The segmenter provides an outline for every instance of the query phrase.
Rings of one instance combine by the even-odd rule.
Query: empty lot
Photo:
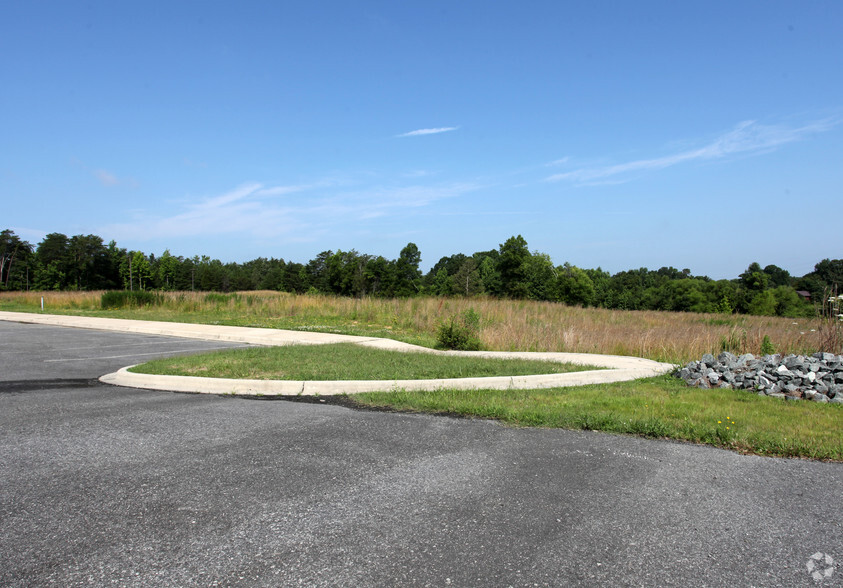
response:
[[[507,428],[491,422],[350,410],[335,406],[138,390],[100,385],[96,376],[156,356],[233,346],[219,343],[0,322],[0,585],[242,586],[511,586],[605,585],[610,586],[817,586],[805,565],[814,553],[829,554],[836,561],[822,586],[843,586],[843,509],[843,465],[743,456],[712,448],[584,432]]]

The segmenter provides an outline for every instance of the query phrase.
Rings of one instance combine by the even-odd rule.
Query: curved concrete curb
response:
[[[99,378],[102,382],[122,386],[171,391],[258,396],[295,396],[349,394],[376,391],[390,391],[400,389],[411,391],[425,391],[441,389],[491,389],[506,390],[549,388],[624,381],[659,375],[673,369],[672,365],[639,359],[636,367],[626,367],[634,358],[603,356],[589,356],[588,366],[603,363],[610,369],[585,371],[560,374],[447,379],[411,380],[296,381],[225,379],[184,376],[164,376],[133,373],[128,371],[130,366]],[[554,353],[552,357],[542,358],[550,361],[573,362],[571,356],[578,356],[583,354]],[[515,354],[501,352],[494,357],[511,357]],[[492,356],[487,351],[483,356]]]
[[[128,387],[185,392],[263,396],[327,395],[401,389],[414,391],[444,389],[533,389],[616,382],[660,375],[671,371],[676,366],[635,357],[553,352],[495,352],[439,351],[393,340],[345,335],[272,329],[86,317],[5,312],[0,311],[0,320],[71,327],[266,345],[300,345],[348,342],[382,349],[492,358],[524,358],[588,365],[607,369],[571,373],[500,377],[422,380],[322,381],[241,380],[180,376],[160,376],[128,372],[130,366],[99,378],[104,383]]]

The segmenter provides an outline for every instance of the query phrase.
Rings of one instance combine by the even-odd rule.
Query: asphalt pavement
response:
[[[152,357],[238,345],[233,343],[0,322],[0,586],[839,586],[843,585],[843,464],[744,456],[708,447],[587,432],[511,428],[487,421],[352,410],[338,406],[121,388],[97,382],[99,376]]]

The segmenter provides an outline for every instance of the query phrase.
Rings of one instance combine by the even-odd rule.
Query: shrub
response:
[[[481,347],[479,336],[480,326],[480,316],[472,308],[468,308],[459,318],[451,317],[439,326],[437,339],[440,346],[447,349],[460,350],[479,350]]]
[[[762,340],[760,349],[761,355],[771,355],[775,353],[775,347],[771,341],[769,336],[765,335]]]
[[[102,309],[134,308],[145,306],[159,305],[161,302],[161,298],[157,293],[145,291],[105,291],[101,297],[101,305]]]

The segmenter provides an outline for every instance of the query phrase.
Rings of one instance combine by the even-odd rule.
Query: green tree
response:
[[[591,281],[594,289],[594,294],[592,304],[593,306],[607,308],[613,308],[614,301],[612,300],[611,275],[599,267],[595,269],[582,269]]]
[[[151,266],[146,256],[140,251],[129,251],[126,256],[121,262],[120,269],[120,273],[123,283],[123,288],[129,290],[143,290],[151,286],[152,276]]]
[[[328,261],[333,255],[333,251],[329,250],[321,252],[313,259],[308,262],[305,267],[306,280],[306,288],[313,288],[323,293],[330,293],[330,286],[328,280]]]
[[[179,260],[170,253],[169,249],[165,249],[164,253],[158,258],[157,269],[157,276],[160,287],[165,290],[173,290],[175,286],[179,263]]]
[[[815,265],[813,275],[824,283],[826,287],[839,291],[843,290],[843,259],[830,260],[826,258]]]
[[[7,229],[0,232],[0,289],[7,290],[19,290],[28,289],[29,281],[29,270],[33,255],[33,248],[31,244],[20,239],[13,231]]]
[[[481,283],[481,292],[491,295],[500,295],[502,291],[502,285],[500,273],[497,268],[496,257],[492,255],[484,254],[475,255],[475,259],[479,259],[478,267],[478,271]]]
[[[770,287],[791,286],[793,281],[788,271],[785,270],[775,265],[770,265],[764,266],[763,271],[769,278],[769,283]]]
[[[281,280],[279,288],[283,291],[287,292],[302,293],[306,291],[305,280],[302,278],[307,275],[303,264],[294,262],[291,262],[286,264],[281,273]]]
[[[440,267],[436,273],[429,288],[432,293],[437,296],[447,296],[453,294],[452,279],[449,275],[445,267]]]
[[[38,244],[35,255],[37,276],[35,282],[36,288],[46,290],[61,290],[68,287],[68,276],[70,272],[69,263],[70,258],[69,251],[69,240],[66,235],[59,233],[50,233]]]
[[[557,281],[556,285],[557,293],[557,299],[569,305],[585,306],[589,306],[593,304],[595,299],[595,288],[593,282],[587,273],[583,270],[566,262],[565,264],[557,269]]]
[[[803,301],[794,288],[787,286],[780,286],[771,290],[775,299],[775,314],[778,316],[795,317],[810,316],[813,314],[813,306]]]
[[[527,285],[528,297],[534,300],[552,300],[556,298],[556,283],[557,273],[555,268],[549,255],[536,251],[527,257],[524,263],[524,273]]]
[[[91,235],[76,235],[70,238],[67,243],[67,269],[68,285],[77,290],[103,289],[114,286],[110,280],[112,260],[109,251],[104,244],[101,236]]]
[[[393,266],[388,260],[381,256],[368,259],[364,271],[364,273],[370,293],[374,296],[387,296],[392,292],[394,279]]]
[[[769,283],[770,277],[765,273],[757,262],[753,262],[740,276],[741,282],[746,289],[752,292],[759,292],[767,289]]]
[[[752,315],[763,316],[773,316],[776,314],[777,300],[772,290],[763,290],[755,294],[749,303],[747,310],[748,313]]]
[[[394,263],[394,295],[403,297],[418,294],[421,289],[421,273],[419,269],[419,265],[421,261],[421,255],[417,246],[411,242],[406,245],[401,251],[398,258]]]
[[[499,272],[502,286],[503,294],[515,298],[525,298],[529,296],[530,289],[527,277],[527,261],[530,255],[526,240],[519,235],[508,238],[500,247],[500,253],[497,263],[497,271]]]
[[[481,293],[483,288],[479,271],[476,260],[472,257],[466,257],[456,273],[450,278],[454,292],[463,296],[470,297]]]

